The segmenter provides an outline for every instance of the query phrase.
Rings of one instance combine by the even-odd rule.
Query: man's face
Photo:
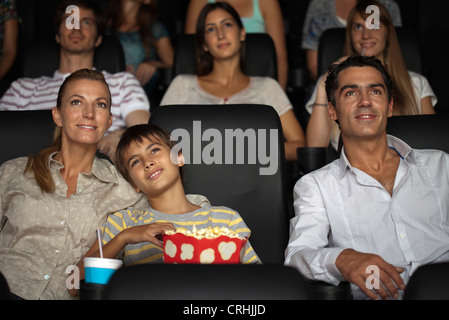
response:
[[[367,138],[379,136],[385,133],[387,118],[392,116],[393,100],[389,101],[386,87],[384,81],[380,72],[374,68],[368,67],[350,67],[340,72],[338,77],[339,81],[339,86],[335,92],[335,106],[330,105],[329,112],[331,119],[338,120],[343,138]]]
[[[101,43],[101,37],[97,37],[97,28],[94,13],[92,10],[84,9],[80,6],[79,10],[80,18],[80,29],[68,29],[66,26],[66,19],[71,15],[66,13],[66,17],[63,19],[59,29],[59,33],[56,37],[56,41],[60,44],[62,50],[74,54],[79,54],[94,51],[97,46]]]

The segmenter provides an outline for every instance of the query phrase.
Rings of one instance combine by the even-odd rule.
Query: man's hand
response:
[[[111,161],[115,164],[116,158],[115,160],[117,146],[122,134],[123,134],[124,130],[125,129],[119,129],[112,132],[107,135],[99,142],[98,146],[98,150],[102,153],[108,156]]]
[[[388,263],[379,256],[373,254],[363,253],[350,249],[346,249],[336,258],[336,266],[346,280],[356,285],[371,299],[379,299],[379,295],[382,299],[397,298],[399,297],[398,288],[402,290],[405,289],[405,285],[400,275],[404,270],[403,268],[396,267]],[[367,284],[367,278],[373,274],[367,272],[367,268],[370,266],[376,266],[379,271],[379,286],[372,289],[371,291]]]

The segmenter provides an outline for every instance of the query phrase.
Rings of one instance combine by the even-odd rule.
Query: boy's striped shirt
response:
[[[181,214],[165,214],[152,209],[139,211],[133,208],[119,211],[109,216],[107,221],[103,229],[103,244],[107,243],[122,231],[128,228],[158,222],[168,222],[173,224],[176,228],[181,227],[192,230],[195,225],[196,230],[211,227],[225,227],[238,233],[243,237],[249,237],[251,232],[239,214],[235,211],[226,207],[220,207],[207,205],[189,213]],[[118,258],[123,260],[125,265],[133,265],[147,263],[163,263],[163,249],[150,242],[135,244],[129,244],[123,249]],[[242,263],[261,263],[257,255],[248,240],[245,251]]]

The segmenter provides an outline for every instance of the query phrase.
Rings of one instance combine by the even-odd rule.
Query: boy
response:
[[[125,179],[139,192],[145,193],[151,204],[150,209],[141,211],[130,208],[116,212],[109,217],[104,227],[103,246],[103,257],[108,258],[115,258],[122,259],[126,265],[149,263],[163,263],[163,251],[160,236],[167,231],[182,227],[192,230],[194,226],[198,229],[212,227],[226,227],[245,237],[250,235],[250,231],[238,213],[231,209],[224,207],[214,207],[207,204],[201,207],[193,204],[186,197],[182,183],[184,157],[180,154],[172,154],[171,150],[175,143],[170,140],[170,135],[164,130],[156,126],[144,124],[131,127],[125,131],[118,144],[116,156],[118,169]],[[248,240],[244,253],[242,263],[261,263]],[[99,256],[98,243],[96,243],[85,256]]]

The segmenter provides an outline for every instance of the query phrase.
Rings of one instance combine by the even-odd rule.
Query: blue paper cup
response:
[[[123,260],[103,258],[88,257],[84,258],[85,278],[85,282],[88,283],[107,284],[110,278],[114,272],[122,266]]]

